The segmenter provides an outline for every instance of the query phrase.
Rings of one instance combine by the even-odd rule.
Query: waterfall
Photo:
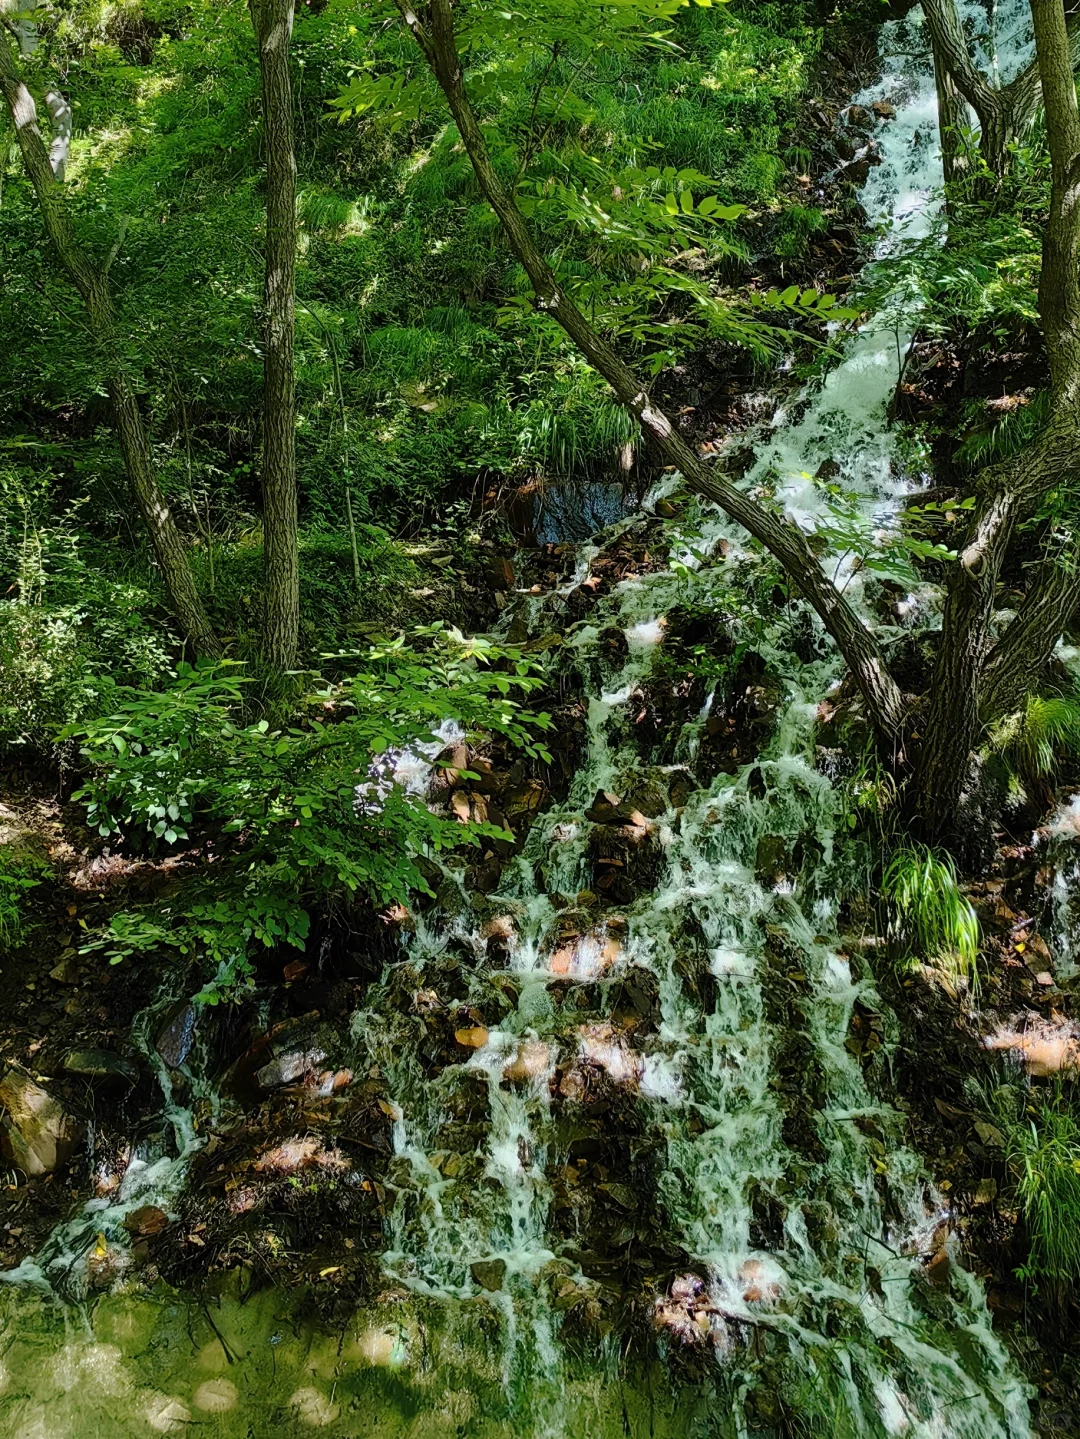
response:
[[[603,547],[643,522],[634,515],[582,547],[570,582],[510,606],[535,635],[562,632],[564,663],[583,688],[584,752],[568,794],[540,816],[492,895],[475,905],[454,869],[352,1024],[356,1069],[379,1074],[394,1108],[383,1294],[333,1336],[307,1326],[297,1296],[222,1289],[211,1311],[168,1294],[113,1293],[59,1325],[44,1284],[4,1291],[0,1421],[13,1439],[73,1439],[187,1431],[226,1436],[268,1432],[428,1436],[785,1435],[795,1432],[918,1439],[1025,1439],[1028,1394],[993,1332],[979,1283],[962,1269],[948,1233],[948,1205],[904,1142],[904,1117],[881,1098],[862,1058],[888,1042],[891,1027],[847,903],[866,888],[865,859],[846,826],[842,794],[815,755],[815,720],[843,669],[824,637],[781,611],[761,631],[748,613],[728,615],[732,641],[757,650],[778,686],[771,736],[761,754],[697,789],[686,779],[709,722],[709,703],[687,724],[669,763],[641,754],[632,711],[667,645],[666,617],[688,597],[720,617],[728,594],[752,589],[764,562],[722,515],[698,507],[667,526],[682,567],[630,574],[593,605],[587,624],[567,625],[567,605]],[[840,361],[751,435],[756,459],[744,482],[771,485],[794,521],[811,528],[828,508],[820,473],[827,464],[869,528],[888,527],[912,478],[897,464],[887,414],[918,316],[902,324],[872,320],[847,343]],[[931,232],[941,197],[934,86],[920,13],[881,27],[882,77],[854,103],[889,100],[897,114],[879,129],[881,156],[862,191],[881,261]],[[596,890],[597,791],[653,797],[630,822],[643,862],[614,899]],[[463,1013],[458,1063],[437,1063],[427,1043],[423,1005],[400,1002],[410,988],[440,1004],[445,983]],[[1027,45],[1018,3],[996,7],[997,66],[1009,74]],[[603,1255],[575,1219],[578,1197],[591,1185],[614,1214]],[[669,1363],[662,1377],[647,1354],[621,1352],[616,1317],[631,1311]],[[636,1262],[635,1235],[643,1200],[667,1266]],[[864,574],[839,553],[832,559],[854,604],[866,605]],[[423,784],[427,754],[409,757],[409,785]],[[615,628],[626,638],[614,662],[602,639]],[[604,1155],[625,1137],[624,1176]],[[970,3],[967,17],[985,31],[986,7]],[[590,1094],[600,1121],[576,1123]],[[867,1029],[861,1054],[850,1042],[854,1023]]]

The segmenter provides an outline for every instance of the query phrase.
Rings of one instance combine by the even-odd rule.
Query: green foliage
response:
[[[165,671],[170,637],[156,612],[157,598],[148,585],[115,573],[115,566],[104,566],[85,542],[83,500],[57,507],[57,483],[51,471],[0,466],[0,592],[8,596],[0,601],[0,752],[13,748],[54,756],[56,735],[61,726],[93,711],[110,682],[151,684]]]
[[[1007,717],[996,726],[991,736],[991,747],[1013,763],[1023,778],[1035,779],[1047,776],[1054,771],[1063,755],[1080,755],[1080,696],[1063,695],[1046,697],[1030,696],[1023,709]]]
[[[908,843],[894,853],[885,869],[880,890],[889,906],[893,931],[930,962],[943,964],[974,984],[980,939],[979,923],[971,904],[959,889],[954,863],[950,856],[937,852],[926,846]]]
[[[1073,1082],[1057,1082],[1053,1087],[1036,1091],[1016,1085],[1004,1085],[994,1094],[994,1117],[1006,1140],[1006,1157],[1029,1242],[1029,1257],[1018,1273],[1023,1277],[1056,1285],[1074,1285],[1080,1278],[1080,1120],[1077,1115]]]
[[[947,337],[970,353],[1029,341],[1038,324],[1037,294],[1043,229],[1049,194],[1050,169],[1044,144],[1017,147],[1013,172],[1005,179],[981,185],[975,181],[952,195],[949,209],[922,241],[904,247],[904,252],[875,266],[867,299],[903,327],[913,311],[919,313],[921,334]]]
[[[543,682],[539,665],[517,652],[432,625],[360,654],[332,656],[333,678],[318,678],[292,727],[273,729],[267,721],[242,721],[243,668],[233,663],[178,667],[170,685],[156,692],[117,688],[111,714],[70,727],[64,737],[79,742],[88,777],[76,797],[86,806],[87,822],[107,837],[153,849],[189,840],[211,845],[220,858],[213,873],[213,896],[186,907],[164,926],[157,911],[148,921],[119,916],[93,946],[106,947],[115,959],[168,942],[216,964],[230,963],[256,946],[304,945],[310,903],[334,904],[359,894],[377,903],[405,902],[413,889],[428,890],[416,858],[505,833],[487,824],[462,825],[434,814],[421,796],[393,778],[401,757],[441,746],[437,731],[448,722],[501,737],[538,760],[551,758],[537,736],[551,723],[546,713],[532,713],[520,703]]]
[[[1043,391],[1034,396],[1030,403],[1019,403],[1013,408],[996,415],[987,424],[984,405],[978,406],[979,421],[961,441],[956,450],[955,458],[958,463],[971,470],[1009,459],[1018,454],[1036,438],[1045,425],[1050,415],[1050,392]]]
[[[428,521],[486,471],[516,476],[622,465],[630,436],[605,387],[588,379],[551,324],[518,302],[525,289],[396,10],[337,1],[298,9],[294,41],[300,161],[297,371],[302,518],[310,533],[344,535],[346,483],[357,518],[396,532]],[[816,315],[755,313],[730,301],[724,286],[750,263],[742,211],[776,206],[783,189],[782,131],[790,125],[817,41],[809,5],[590,4],[578,8],[546,2],[521,15],[475,4],[458,7],[472,86],[501,174],[517,188],[564,280],[608,331],[654,371],[707,340],[750,346],[763,359],[787,342],[781,331]],[[262,209],[257,81],[246,6],[171,1],[78,4],[43,7],[39,50],[25,64],[32,87],[63,73],[78,115],[66,186],[78,231],[95,255],[110,254],[122,337],[173,511],[197,545],[204,592],[213,549],[224,613],[236,594],[257,605],[257,588],[229,584],[230,561],[243,571],[257,514]],[[0,230],[0,445],[36,419],[31,469],[52,465],[58,504],[85,497],[81,523],[98,539],[127,549],[131,522],[96,358],[84,341],[78,309],[59,282],[29,189],[15,166],[4,177]],[[352,96],[346,125],[325,124],[343,83]],[[306,638],[313,651],[327,639],[326,625],[312,619]]]
[[[0,846],[0,952],[11,947],[21,939],[25,923],[25,903],[29,892],[43,882],[49,871],[48,864],[25,854],[13,852],[6,846]]]

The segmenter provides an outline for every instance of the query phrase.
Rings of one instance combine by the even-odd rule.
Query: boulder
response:
[[[484,1289],[490,1292],[496,1292],[501,1290],[506,1271],[506,1261],[500,1258],[478,1261],[470,1265],[470,1270],[473,1280]]]
[[[61,959],[58,963],[50,972],[49,976],[55,983],[70,985],[78,983],[82,976],[75,956],[71,954]]]
[[[10,1068],[0,1082],[0,1100],[6,1112],[0,1124],[0,1152],[10,1164],[31,1178],[53,1172],[67,1163],[76,1148],[77,1129],[74,1121],[55,1098],[23,1072]]]
[[[295,1083],[318,1069],[326,1058],[325,1052],[321,1047],[288,1051],[277,1056],[257,1071],[256,1080],[262,1089],[269,1090]]]
[[[193,1000],[185,1000],[173,1007],[155,1042],[156,1051],[169,1069],[179,1068],[189,1057],[194,1044],[199,1012]]]
[[[137,1065],[131,1060],[107,1050],[89,1048],[71,1050],[64,1056],[63,1067],[67,1072],[95,1082],[120,1086],[131,1086],[138,1082],[139,1072]]]
[[[495,591],[507,591],[515,587],[516,581],[516,576],[513,562],[506,556],[494,556],[485,560],[483,570],[485,580],[489,588]]]
[[[123,1220],[124,1228],[132,1235],[138,1238],[144,1238],[160,1234],[168,1227],[169,1219],[165,1211],[154,1205],[144,1205],[129,1213]]]

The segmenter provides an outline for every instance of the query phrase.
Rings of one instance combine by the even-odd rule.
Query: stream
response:
[[[892,1021],[877,995],[867,953],[844,927],[845,901],[866,891],[865,857],[848,834],[843,798],[814,749],[819,704],[838,688],[843,670],[829,643],[786,606],[763,635],[735,614],[732,637],[760,653],[780,690],[763,752],[701,789],[687,782],[710,717],[711,695],[657,763],[634,734],[635,699],[664,654],[667,617],[692,588],[698,607],[754,585],[761,559],[715,510],[686,508],[665,525],[685,568],[627,574],[575,625],[564,610],[596,554],[644,524],[657,494],[579,549],[574,577],[551,591],[515,595],[503,623],[535,637],[556,631],[587,708],[586,749],[567,796],[541,814],[493,892],[475,903],[453,872],[351,1024],[352,1069],[381,1074],[395,1111],[381,1296],[332,1333],[309,1324],[300,1293],[246,1288],[238,1270],[210,1302],[123,1283],[88,1302],[67,1281],[96,1243],[123,1242],[123,1219],[137,1203],[173,1207],[200,1141],[182,1104],[168,1104],[174,1142],[132,1166],[119,1195],[90,1205],[0,1285],[0,1433],[7,1439],[66,1439],[193,1432],[210,1437],[297,1435],[509,1436],[906,1435],[914,1439],[1019,1439],[1028,1434],[1028,1391],[993,1331],[980,1284],[952,1254],[948,1205],[904,1141],[905,1117],[882,1100],[848,1041],[856,1015],[881,1015],[886,1044]],[[756,457],[747,484],[772,484],[793,519],[808,526],[822,514],[822,465],[858,497],[862,524],[886,527],[915,477],[900,473],[886,416],[911,336],[882,319],[862,329],[827,376],[749,435]],[[862,197],[884,255],[928,233],[940,201],[935,92],[919,11],[880,29],[881,78],[855,102],[895,105]],[[497,1013],[434,1078],[422,1060],[423,1018],[396,1005],[402,965],[424,985],[452,962],[476,1011]],[[607,1236],[620,1261],[599,1260],[575,1220],[574,1196],[588,1175],[629,1216],[644,1197],[673,1265],[662,1281],[635,1259],[633,1223]],[[602,792],[632,799],[633,876],[598,894],[597,867],[613,872]],[[600,1086],[624,1169],[607,1174],[604,1145],[574,1131],[572,1104]],[[1026,53],[1020,1],[997,7],[997,62],[1005,73]],[[655,1352],[626,1345],[616,1321],[627,1291],[655,1336]],[[854,604],[863,605],[864,575],[840,552],[834,561]],[[780,1075],[795,1076],[802,1098],[795,1118]],[[905,601],[908,615],[934,598],[917,592]],[[944,1286],[927,1281],[932,1266],[949,1270]]]

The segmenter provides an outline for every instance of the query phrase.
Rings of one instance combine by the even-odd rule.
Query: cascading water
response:
[[[924,1265],[948,1252],[947,1209],[902,1141],[903,1117],[877,1098],[850,1040],[854,1020],[882,1013],[857,935],[845,934],[845,901],[864,883],[844,822],[842,794],[815,763],[816,712],[842,671],[821,637],[808,647],[787,616],[748,634],[780,690],[772,738],[755,760],[695,791],[684,766],[643,760],[628,711],[665,650],[665,617],[686,598],[689,571],[697,605],[753,582],[758,561],[726,521],[711,512],[669,527],[687,569],[629,575],[564,639],[565,664],[584,684],[585,753],[566,799],[543,814],[480,907],[448,869],[436,906],[418,917],[406,950],[352,1021],[357,1064],[381,1076],[394,1108],[383,1298],[338,1336],[313,1335],[280,1295],[222,1292],[212,1317],[166,1295],[111,1293],[87,1317],[72,1313],[57,1352],[57,1308],[43,1291],[50,1257],[33,1275],[38,1292],[6,1292],[0,1422],[14,1439],[59,1439],[181,1431],[195,1421],[208,1436],[266,1433],[529,1435],[820,1433],[941,1439],[1022,1439],[1028,1432],[1026,1393],[993,1333],[977,1282],[953,1263],[944,1289],[928,1284]],[[880,320],[859,333],[836,368],[758,435],[750,484],[771,485],[795,520],[810,525],[823,511],[822,466],[855,496],[868,529],[890,524],[902,489],[886,419],[911,332]],[[606,1316],[620,1288],[574,1223],[573,1193],[587,1172],[626,1214],[641,1213],[640,1194],[609,1175],[566,1115],[595,1075],[631,1120],[632,1171],[649,1195],[670,1264],[664,1276],[634,1267],[632,1224],[611,1241],[672,1362],[669,1378],[624,1364]],[[887,98],[896,108],[863,196],[885,254],[928,232],[937,199],[934,89],[918,12],[882,29],[883,79],[857,103]],[[645,859],[617,909],[592,890],[605,800],[597,792],[652,795],[624,819]],[[426,1046],[425,1011],[439,1004],[439,978],[452,970],[468,991],[458,1064],[437,1064]],[[599,551],[588,545],[570,585],[521,598],[512,613],[535,634],[565,628],[564,606]],[[1023,51],[1017,3],[995,18],[1004,74]],[[685,728],[672,758],[694,759],[709,706]],[[565,1341],[568,1312],[590,1316],[593,1351]],[[634,986],[653,986],[655,1021],[633,1019]],[[861,603],[862,573],[836,555],[849,595]],[[626,639],[613,665],[603,638],[617,628]],[[395,1001],[411,984],[409,1013]]]

